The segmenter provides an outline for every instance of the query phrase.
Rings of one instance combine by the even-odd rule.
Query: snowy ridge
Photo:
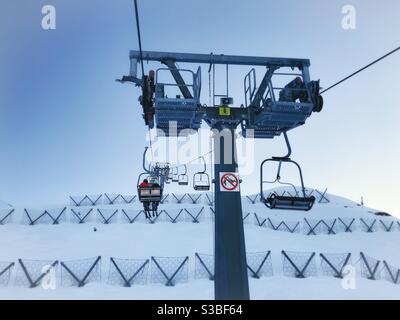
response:
[[[16,209],[12,221],[0,226],[0,261],[15,262],[7,287],[2,286],[0,276],[0,298],[95,299],[211,299],[213,295],[213,282],[207,279],[199,279],[195,276],[200,264],[195,254],[213,256],[213,214],[209,199],[203,194],[195,202],[188,196],[170,195],[160,207],[160,215],[152,224],[140,214],[134,222],[128,220],[141,212],[141,205],[136,201],[126,204],[124,200],[106,204],[76,206],[66,205],[62,220],[53,225],[54,220],[46,214],[33,225],[28,225],[24,209]],[[296,298],[303,299],[324,298],[328,299],[345,298],[400,298],[400,287],[396,278],[391,278],[400,266],[400,255],[396,244],[400,238],[400,226],[396,218],[375,216],[376,210],[366,208],[346,199],[326,194],[329,203],[317,203],[310,212],[274,211],[268,209],[258,201],[253,204],[255,195],[242,198],[247,254],[256,258],[249,258],[255,271],[262,261],[260,257],[270,251],[266,264],[271,266],[257,279],[250,277],[251,298],[256,299]],[[34,260],[58,261],[56,290],[44,290],[40,285],[34,289],[14,285],[15,277],[21,277],[19,259],[23,261]],[[183,262],[182,258],[190,257],[183,269],[188,279],[169,288],[162,283],[153,283],[152,277],[157,270],[152,257],[172,258],[167,264]],[[329,275],[321,253],[338,265],[349,253],[356,272],[356,289],[343,289],[341,280]],[[94,269],[94,276],[82,287],[73,287],[62,285],[62,274],[68,276],[61,262],[70,263],[71,270],[81,272],[96,261],[97,257],[101,257]],[[148,261],[142,271],[148,275],[141,279],[141,285],[135,283],[129,288],[124,287],[111,261],[111,257],[115,258],[129,275],[135,268]],[[290,264],[281,251],[301,264],[309,253],[314,253],[310,274],[304,280],[289,275]],[[345,222],[354,220],[354,230],[348,231],[333,228],[334,233],[329,233],[329,228],[319,221],[323,220],[328,225],[340,217]],[[47,212],[56,218],[65,207],[34,210],[27,209],[32,217]],[[375,270],[376,280],[366,280],[365,262],[373,268],[379,259],[379,264]],[[295,232],[273,228],[283,221],[291,227],[300,222]],[[72,210],[86,212],[92,210],[87,220],[75,219]],[[369,223],[376,219],[375,225],[370,232],[363,226],[361,219]],[[117,285],[108,281],[112,270],[119,281]],[[387,228],[393,222],[389,232],[382,224],[383,220]],[[361,251],[366,256],[364,262],[360,255]],[[37,262],[32,262],[38,269]]]

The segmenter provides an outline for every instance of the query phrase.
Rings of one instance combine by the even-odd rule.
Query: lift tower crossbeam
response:
[[[142,57],[144,61],[157,61],[161,62],[165,60],[169,60],[177,62],[188,63],[236,65],[251,66],[265,66],[288,67],[297,68],[301,69],[310,66],[310,60],[306,59],[288,58],[267,57],[247,56],[228,55],[220,54],[221,55],[213,54],[179,53],[150,51],[142,51]],[[132,59],[140,61],[140,51],[131,50],[130,53],[130,59]]]

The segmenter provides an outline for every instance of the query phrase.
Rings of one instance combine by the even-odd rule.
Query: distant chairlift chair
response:
[[[210,189],[210,180],[209,176],[206,172],[206,163],[204,157],[201,157],[203,161],[204,165],[204,170],[198,172],[194,174],[193,179],[193,187],[195,191],[209,191]]]
[[[173,168],[172,169],[172,182],[178,182],[179,180],[178,168],[176,167],[175,167]],[[175,172],[174,168],[175,169],[177,170]]]
[[[307,211],[311,210],[316,200],[314,196],[307,197],[306,195],[303,178],[301,168],[299,164],[289,158],[291,154],[291,149],[289,141],[286,132],[283,132],[285,140],[288,150],[288,154],[283,157],[273,157],[269,159],[264,160],[261,164],[260,169],[260,196],[262,201],[268,208],[273,209],[298,210]],[[292,163],[298,168],[300,177],[301,185],[301,192],[302,196],[299,196],[299,193],[294,185],[290,183],[281,182],[281,178],[280,174],[283,163]],[[272,184],[277,182],[284,185],[288,185],[293,188],[295,192],[295,196],[286,196],[280,195],[275,192],[273,192],[266,197],[265,197],[263,188],[265,184]],[[268,162],[278,162],[278,169],[276,179],[273,181],[263,181],[264,171],[264,165]]]
[[[184,167],[185,170],[183,174],[179,174],[178,177],[178,185],[187,186],[189,184],[188,180],[187,171],[187,167],[185,164]]]
[[[161,179],[159,179],[168,184],[170,183],[170,171],[171,173],[170,164],[168,163],[163,163],[157,162],[153,170]]]

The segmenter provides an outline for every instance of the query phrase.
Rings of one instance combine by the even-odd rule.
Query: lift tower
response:
[[[237,177],[238,169],[236,156],[235,129],[241,125],[241,135],[245,138],[271,139],[303,124],[312,113],[321,111],[323,102],[320,92],[319,81],[310,81],[309,68],[310,64],[309,59],[278,58],[225,55],[141,51],[130,51],[130,74],[117,81],[130,82],[141,88],[142,94],[139,100],[142,106],[145,124],[151,128],[155,127],[168,137],[197,132],[203,120],[213,129],[215,172],[215,299],[226,300],[249,299],[249,294],[246,257],[240,188],[236,188],[234,192],[224,192],[222,184],[226,183],[236,185],[240,181],[229,181],[230,177]],[[265,67],[265,74],[257,87],[256,73],[253,67],[244,78],[245,101],[241,107],[230,107],[231,99],[227,98],[222,105],[208,106],[200,102],[201,84],[201,70],[199,66],[196,71],[179,69],[175,63],[218,65],[236,65],[258,67]],[[141,77],[137,78],[137,64],[143,61],[160,62],[166,66]],[[273,86],[274,78],[283,76],[290,77],[291,81],[282,87]],[[162,83],[159,76],[160,72],[170,72],[175,83]],[[175,86],[182,94],[172,98],[165,95],[165,88]],[[189,84],[185,82],[182,73],[188,73],[191,80]],[[290,70],[278,73],[279,69]]]

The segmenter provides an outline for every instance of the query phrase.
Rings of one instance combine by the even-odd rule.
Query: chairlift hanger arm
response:
[[[143,154],[143,158],[142,162],[143,168],[146,173],[151,174],[150,170],[150,166],[149,168],[146,168],[146,158],[147,150],[149,149],[146,145],[145,150]]]
[[[187,167],[185,163],[183,166],[185,170],[183,174],[184,175],[188,174],[187,173]]]
[[[290,161],[290,157],[292,152],[291,146],[288,138],[287,133],[285,130],[283,133],[286,145],[288,150],[286,155],[282,157],[273,157],[273,159],[284,161]]]
[[[201,158],[203,161],[204,168],[203,171],[198,172],[201,173],[203,174],[206,173],[207,169],[206,161],[205,160],[204,156],[201,156]]]

